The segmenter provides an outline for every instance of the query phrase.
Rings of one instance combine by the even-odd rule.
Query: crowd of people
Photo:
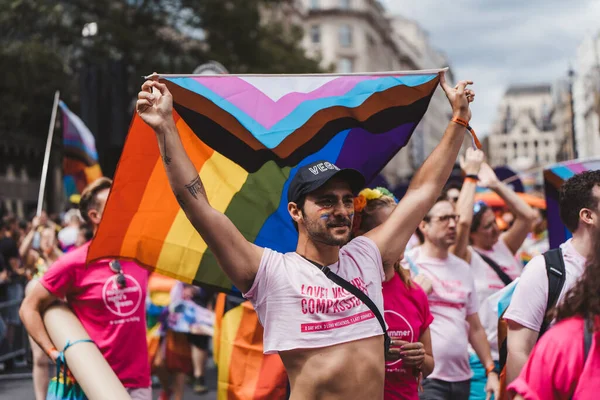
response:
[[[226,217],[210,206],[197,172],[186,154],[172,120],[172,98],[166,86],[152,80],[145,82],[139,95],[138,114],[155,130],[161,152],[169,148],[170,159],[163,163],[173,190],[191,223],[202,236],[226,273],[253,307],[264,330],[262,349],[267,354],[279,354],[289,381],[287,397],[294,399],[322,398],[449,399],[593,399],[600,384],[594,377],[600,370],[600,352],[596,342],[600,312],[600,171],[584,172],[568,180],[560,190],[560,217],[573,236],[557,250],[547,251],[544,212],[533,208],[498,178],[480,150],[470,149],[458,158],[474,95],[466,80],[451,88],[442,77],[441,82],[454,114],[440,143],[413,178],[407,192],[399,201],[387,188],[365,188],[365,180],[357,170],[341,169],[324,160],[300,167],[288,186],[288,211],[298,234],[297,251],[284,254],[249,243]],[[198,394],[206,392],[205,371],[213,328],[214,293],[151,273],[131,261],[106,259],[85,265],[89,241],[100,223],[112,182],[102,177],[84,190],[77,208],[66,212],[60,221],[42,214],[23,224],[8,216],[2,220],[0,244],[0,300],[23,300],[20,312],[4,313],[0,338],[9,347],[21,320],[32,337],[35,399],[45,399],[49,379],[47,362],[59,359],[62,349],[56,349],[43,323],[43,312],[56,301],[66,301],[133,399],[152,399],[152,375],[161,387],[160,399],[181,399],[187,376]],[[477,188],[495,191],[505,206],[498,208],[476,200]],[[463,181],[444,185],[457,158],[463,172]],[[260,398],[276,398],[263,387]],[[505,312],[499,308],[500,299],[509,301]],[[245,368],[242,359],[231,368]],[[225,388],[229,376],[219,375]]]
[[[71,208],[61,216],[57,215],[49,216],[44,212],[27,220],[21,220],[9,212],[0,217],[0,302],[7,304],[0,315],[0,346],[4,354],[17,346],[23,346],[25,343],[18,343],[21,330],[21,321],[18,314],[19,305],[33,282],[37,281],[54,262],[64,254],[90,240],[92,236],[92,232],[79,216],[79,211],[75,208]],[[46,363],[47,358],[32,342],[34,363]],[[8,359],[3,366],[5,372],[14,369],[15,364],[14,359]]]

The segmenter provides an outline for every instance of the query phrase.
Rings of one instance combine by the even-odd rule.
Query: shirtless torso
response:
[[[326,347],[314,349],[299,349],[279,352],[289,377],[291,389],[291,395],[290,400],[313,399],[383,399],[383,394],[385,371],[385,364],[383,346],[383,335]]]

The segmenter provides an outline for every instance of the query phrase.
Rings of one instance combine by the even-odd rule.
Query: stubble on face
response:
[[[334,220],[324,219],[320,217],[314,218],[309,218],[303,215],[303,222],[309,238],[312,241],[330,246],[342,246],[350,241],[351,237],[352,220],[339,218]],[[340,229],[347,227],[345,234],[333,234],[332,230]]]

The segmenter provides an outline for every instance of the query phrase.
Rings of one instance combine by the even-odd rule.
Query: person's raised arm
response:
[[[521,198],[509,187],[498,179],[492,168],[488,164],[484,163],[481,167],[479,175],[479,185],[490,189],[497,193],[505,202],[507,206],[515,217],[515,221],[510,229],[502,235],[502,239],[514,255],[517,252],[523,243],[532,228],[533,223],[537,217],[536,212]]]
[[[24,259],[26,258],[32,246],[35,234],[40,224],[40,217],[36,216],[32,219],[32,224],[30,229],[23,239],[19,247],[19,253],[21,258]]]
[[[468,148],[464,157],[461,157],[460,164],[462,169],[466,176],[459,195],[456,206],[456,211],[459,216],[457,227],[456,243],[449,249],[452,253],[470,263],[470,253],[468,249],[469,241],[469,237],[473,216],[474,198],[477,186],[477,180],[472,176],[477,176],[484,159],[484,153],[480,150]]]
[[[223,213],[216,210],[209,204],[203,184],[197,171],[184,148],[172,115],[173,109],[172,96],[167,87],[156,80],[147,80],[138,95],[137,111],[141,118],[154,130],[168,179],[175,196],[187,217],[214,254],[221,267],[238,289],[245,293],[251,287],[259,267],[263,249],[249,242]]]
[[[392,265],[401,257],[408,241],[420,222],[433,205],[436,199],[440,194],[444,184],[449,177],[464,139],[465,130],[464,125],[450,121],[440,142],[415,174],[405,195],[387,220],[382,224],[365,235],[371,239],[377,244],[382,256],[384,267]],[[468,104],[474,99],[474,93],[465,87],[472,81],[461,81],[453,88],[448,85],[442,72],[440,78],[440,83],[452,107],[453,117],[469,122],[472,115]]]

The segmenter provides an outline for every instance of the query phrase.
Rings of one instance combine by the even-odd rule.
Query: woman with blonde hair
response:
[[[418,284],[411,280],[410,271],[402,267],[399,259],[393,271],[387,272],[383,284],[384,314],[392,344],[386,358],[385,399],[418,400],[419,381],[431,373],[434,367],[429,326],[433,320],[429,307],[426,293]],[[362,235],[378,226],[386,220],[396,206],[397,201],[393,194],[384,188],[379,187],[374,189],[363,189],[355,199],[354,235]]]

